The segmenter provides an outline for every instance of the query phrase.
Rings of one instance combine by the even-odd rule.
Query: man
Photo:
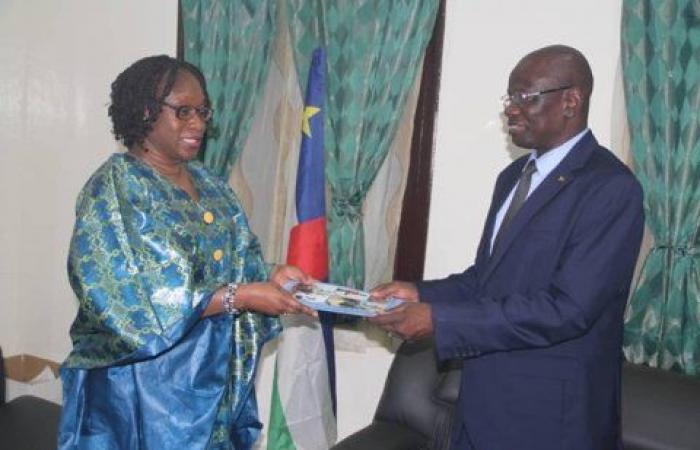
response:
[[[514,144],[533,152],[513,162],[499,175],[474,265],[444,279],[416,283],[394,282],[375,288],[375,297],[397,296],[411,301],[396,311],[376,317],[372,321],[404,339],[416,339],[433,334],[439,360],[463,359],[463,369],[452,443],[453,449],[494,450],[597,450],[620,449],[620,383],[623,313],[643,231],[642,190],[632,174],[612,153],[599,145],[586,124],[593,79],[586,57],[573,48],[559,45],[542,48],[525,56],[512,71],[504,103],[508,130]]]

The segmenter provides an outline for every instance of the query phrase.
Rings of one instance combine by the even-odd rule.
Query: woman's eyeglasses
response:
[[[206,106],[196,107],[188,105],[173,105],[168,103],[164,101],[160,101],[161,104],[170,108],[174,110],[177,118],[183,121],[187,121],[193,118],[196,113],[202,121],[207,122],[212,118],[213,114],[213,110]]]

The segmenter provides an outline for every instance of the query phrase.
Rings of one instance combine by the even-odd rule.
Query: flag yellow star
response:
[[[313,106],[306,106],[303,113],[302,124],[302,131],[306,136],[311,137],[311,130],[309,121],[316,113],[320,112],[320,108]]]

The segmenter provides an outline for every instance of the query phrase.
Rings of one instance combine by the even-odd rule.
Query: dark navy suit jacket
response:
[[[600,146],[589,131],[531,195],[500,238],[497,252],[490,256],[489,247],[496,213],[516,183],[527,156],[516,160],[499,175],[475,263],[464,272],[444,279],[417,283],[421,301],[431,303],[437,355],[440,360],[463,359],[462,382],[453,443],[454,449],[497,450],[604,450],[620,448],[620,381],[623,314],[643,231],[642,189],[632,173],[611,152]]]

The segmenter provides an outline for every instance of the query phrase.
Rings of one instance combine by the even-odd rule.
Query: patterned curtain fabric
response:
[[[364,233],[362,225],[363,201],[386,156],[402,114],[406,98],[413,84],[428,41],[432,33],[439,0],[287,0],[289,27],[299,79],[305,80],[313,48],[321,45],[327,49],[327,97],[325,150],[326,154],[326,173],[331,202],[329,212],[330,281],[350,286],[364,287]]]
[[[227,178],[246,140],[259,98],[267,76],[272,43],[276,33],[275,18],[277,0],[181,0],[184,35],[184,55],[186,60],[198,66],[206,77],[208,90],[215,113],[202,158],[206,165],[220,175]]]
[[[696,0],[625,0],[623,4],[622,39],[622,57],[628,118],[636,173],[645,189],[645,208],[647,223],[655,242],[645,262],[635,291],[628,306],[625,334],[625,355],[630,361],[696,375],[700,374],[700,130],[700,3]]]
[[[265,87],[245,145],[234,166],[229,181],[242,203],[252,229],[261,241],[266,261],[284,261],[287,253],[289,229],[296,223],[294,196],[303,107],[300,82],[297,77],[287,25],[285,3],[278,5],[277,33]],[[392,279],[399,224],[410,159],[410,151],[416,105],[422,76],[417,76],[405,103],[390,149],[365,198],[363,209],[363,221],[365,244],[365,287],[374,286]],[[366,352],[367,348],[382,345],[394,349],[395,344],[384,331],[361,320],[352,327],[335,327],[334,334],[336,351]],[[265,399],[260,397],[261,417],[267,417]]]

